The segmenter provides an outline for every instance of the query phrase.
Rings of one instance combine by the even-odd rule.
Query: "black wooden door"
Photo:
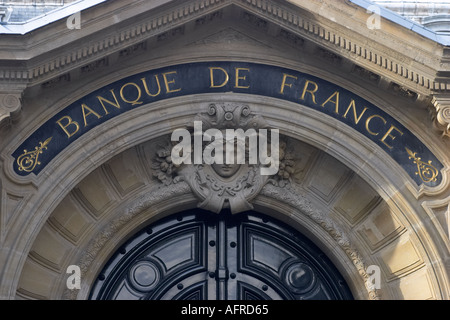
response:
[[[90,299],[102,299],[207,300],[331,299],[353,299],[343,278],[322,251],[300,233],[286,225],[266,216],[252,212],[243,214],[232,215],[224,210],[220,215],[200,210],[193,210],[164,219],[142,230],[121,247],[100,273],[91,291]]]

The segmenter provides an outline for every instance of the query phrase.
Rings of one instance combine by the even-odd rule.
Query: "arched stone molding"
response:
[[[218,95],[207,94],[168,100],[130,111],[104,124],[82,137],[59,156],[34,181],[40,187],[27,200],[28,206],[17,209],[15,222],[10,225],[9,234],[28,235],[15,240],[6,235],[5,244],[16,249],[10,251],[4,269],[2,283],[2,296],[12,297],[18,288],[21,297],[31,297],[45,298],[45,295],[33,294],[20,289],[29,279],[24,278],[30,270],[27,257],[23,252],[33,252],[40,243],[36,240],[41,236],[45,225],[63,199],[69,195],[86,178],[95,179],[94,170],[104,170],[102,165],[126,151],[155,138],[168,134],[192,121],[197,113],[202,112],[212,102],[234,102],[248,104],[254,113],[263,116],[272,128],[282,128],[280,133],[318,149],[332,157],[326,159],[320,158],[319,164],[337,161],[342,169],[348,167],[373,191],[374,196],[384,200],[382,206],[375,206],[372,200],[367,202],[374,207],[366,208],[366,213],[374,211],[373,218],[392,220],[391,229],[385,234],[379,230],[372,235],[374,221],[361,213],[349,214],[337,200],[351,195],[350,189],[331,191],[320,199],[314,196],[310,199],[323,213],[328,205],[335,204],[334,213],[341,212],[346,219],[340,219],[338,225],[354,245],[361,242],[357,250],[371,264],[380,264],[389,284],[381,298],[403,298],[411,279],[427,286],[426,298],[442,299],[448,297],[448,276],[445,269],[446,255],[441,244],[443,240],[433,236],[434,226],[419,224],[424,213],[408,185],[408,177],[393,163],[387,159],[381,150],[340,123],[311,110],[304,109],[293,103],[253,96],[229,93]],[[404,266],[397,258],[390,264],[398,245],[413,256]],[[59,280],[64,279],[64,264],[56,265],[52,269],[59,274]],[[62,282],[57,293],[52,293],[52,298],[62,298]],[[118,206],[113,203],[105,203],[106,213]],[[313,181],[308,180],[307,190],[318,190]],[[355,279],[355,270],[345,276],[349,279]],[[76,248],[79,240],[73,237],[70,241]],[[336,185],[344,186],[346,180],[337,180]],[[317,157],[308,160],[311,165],[316,165]],[[368,298],[357,289],[359,298]],[[64,256],[64,263],[72,263],[68,257]],[[110,193],[121,194],[115,187]],[[108,224],[115,220],[107,220],[102,223]],[[10,182],[2,187],[8,189]],[[423,294],[415,292],[417,298]],[[359,285],[351,284],[353,289]]]

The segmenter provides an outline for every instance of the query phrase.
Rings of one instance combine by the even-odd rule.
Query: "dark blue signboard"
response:
[[[444,166],[423,143],[398,121],[376,106],[347,90],[332,83],[305,73],[270,65],[239,62],[204,62],[176,65],[143,72],[117,81],[99,89],[74,102],[55,115],[29,136],[12,155],[14,159],[14,170],[18,175],[25,176],[32,173],[37,175],[46,165],[69,145],[95,127],[123,113],[136,108],[147,107],[150,103],[171,98],[196,94],[233,92],[264,96],[290,101],[319,111],[344,123],[370,139],[379,146],[407,172],[418,185],[437,186],[442,180],[441,170]]]

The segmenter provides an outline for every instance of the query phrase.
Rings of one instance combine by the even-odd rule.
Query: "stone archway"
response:
[[[429,260],[436,259],[419,237],[408,221],[415,212],[406,211],[402,195],[391,193],[397,175],[387,163],[376,159],[381,155],[369,144],[362,145],[357,136],[336,125],[332,120],[315,117],[314,113],[304,112],[305,122],[311,125],[321,123],[320,129],[312,135],[311,127],[291,123],[290,104],[279,105],[279,101],[263,100],[257,97],[224,95],[196,97],[190,102],[195,114],[186,114],[186,101],[176,101],[163,107],[175,109],[173,114],[185,114],[175,120],[164,119],[158,123],[150,123],[154,112],[159,112],[157,106],[141,117],[135,115],[126,118],[140,121],[134,130],[126,129],[123,138],[109,140],[111,135],[106,135],[105,144],[114,157],[98,161],[101,165],[86,175],[72,187],[63,187],[69,190],[53,209],[36,235],[18,281],[17,296],[27,298],[57,298],[85,299],[100,269],[117,248],[138,229],[169,214],[198,206],[199,196],[186,181],[166,184],[156,177],[151,165],[157,150],[167,139],[167,123],[173,129],[192,119],[197,114],[205,111],[212,101],[231,101],[248,104],[255,114],[263,115],[268,122],[280,124],[270,111],[274,106],[283,110],[282,133],[287,139],[295,160],[295,166],[289,184],[282,180],[267,184],[249,201],[260,212],[273,215],[281,221],[287,221],[306,234],[328,255],[347,281],[356,299],[429,298],[438,297],[441,291],[439,281],[435,275],[439,270],[430,269]],[[82,290],[67,290],[65,269],[72,263],[82,268]],[[372,290],[366,286],[368,265],[380,266],[382,283],[380,290]],[[372,150],[370,158],[361,154],[361,149]],[[146,139],[136,133],[141,128],[140,135],[146,132]],[[420,285],[420,292],[410,291]],[[78,155],[68,153],[69,159]],[[103,128],[105,134],[112,127]],[[335,128],[341,129],[340,135],[336,133]],[[324,130],[333,130],[328,136]],[[351,148],[359,151],[352,155]],[[128,140],[132,146],[122,143]],[[301,112],[296,106],[295,113]],[[97,132],[99,138],[103,133]]]

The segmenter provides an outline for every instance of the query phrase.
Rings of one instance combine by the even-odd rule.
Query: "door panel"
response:
[[[310,241],[297,231],[282,223],[271,218],[252,212],[233,215],[226,211],[216,214],[201,210],[193,210],[164,219],[146,228],[125,243],[104,267],[92,289],[90,299],[99,299],[206,300],[333,299],[352,299],[351,294],[343,279],[325,255]]]

